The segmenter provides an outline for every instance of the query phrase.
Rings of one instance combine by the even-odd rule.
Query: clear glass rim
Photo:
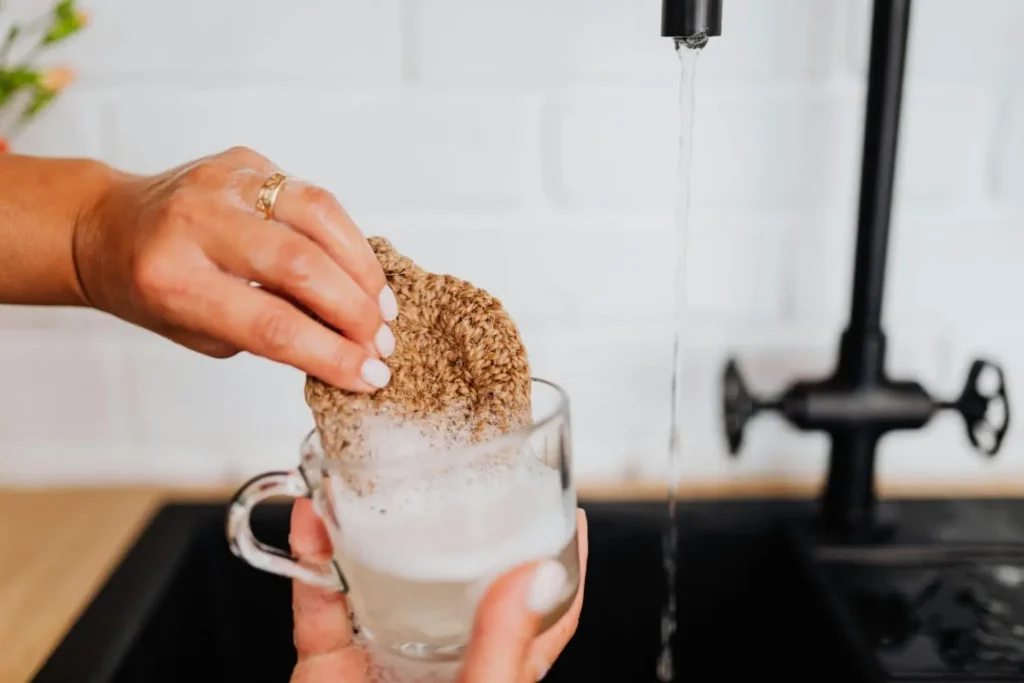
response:
[[[415,455],[382,463],[373,461],[350,461],[328,457],[324,454],[317,427],[310,429],[302,440],[300,448],[301,468],[338,470],[346,472],[385,472],[397,469],[409,470],[446,468],[485,454],[499,451],[504,444],[522,443],[533,434],[544,429],[562,418],[568,425],[569,417],[569,396],[561,386],[551,381],[531,376],[531,387],[539,385],[554,391],[557,398],[554,406],[526,426],[474,444],[456,446],[444,453],[443,462],[434,457],[419,458]]]

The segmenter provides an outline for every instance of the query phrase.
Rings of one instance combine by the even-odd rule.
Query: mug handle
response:
[[[347,587],[340,571],[333,561],[315,562],[296,558],[288,552],[260,542],[255,536],[251,528],[251,512],[258,504],[273,496],[282,496],[295,499],[311,496],[310,488],[300,471],[269,472],[255,476],[238,489],[230,504],[227,517],[226,534],[231,552],[250,565],[258,569],[340,592],[346,592]]]

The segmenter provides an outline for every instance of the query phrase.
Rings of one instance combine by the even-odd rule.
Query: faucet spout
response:
[[[707,37],[721,35],[723,0],[662,0],[662,36],[684,39],[700,35]]]

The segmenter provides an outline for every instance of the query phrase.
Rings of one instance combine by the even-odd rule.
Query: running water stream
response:
[[[707,42],[707,36],[702,33],[691,37],[676,39],[676,48],[681,64],[681,75],[679,95],[679,146],[674,247],[676,255],[675,277],[674,330],[668,472],[668,520],[663,541],[663,559],[667,585],[667,602],[662,612],[661,629],[661,641],[662,651],[657,664],[658,679],[664,683],[675,682],[675,668],[673,658],[673,647],[677,624],[676,572],[677,568],[678,534],[676,515],[677,497],[682,461],[681,443],[682,369],[682,336],[686,328],[688,304],[686,285],[690,194],[690,177],[694,115],[696,62],[701,50]]]

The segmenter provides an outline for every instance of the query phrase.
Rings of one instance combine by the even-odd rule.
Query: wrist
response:
[[[53,159],[0,153],[0,289],[0,302],[10,304],[64,306],[88,305],[78,281],[75,264],[75,243],[78,226],[119,175],[99,162],[76,159]]]
[[[99,161],[84,159],[77,162],[81,164],[80,174],[82,191],[71,225],[70,245],[71,285],[77,305],[103,308],[98,298],[99,293],[96,279],[101,274],[105,237],[117,212],[118,198],[130,177]]]

